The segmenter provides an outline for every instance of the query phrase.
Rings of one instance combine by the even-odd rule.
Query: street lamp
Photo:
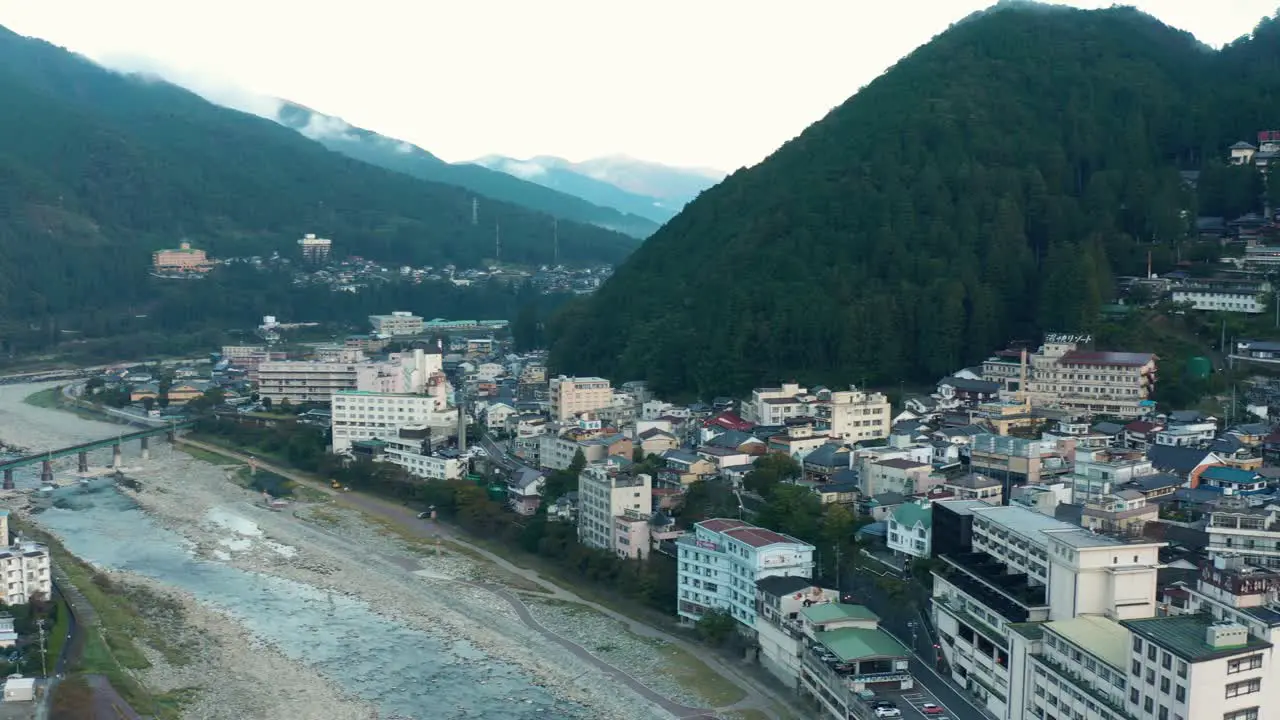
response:
[[[913,653],[917,651],[917,623],[914,621],[907,621],[907,628],[911,631],[912,639],[912,643],[911,648]]]

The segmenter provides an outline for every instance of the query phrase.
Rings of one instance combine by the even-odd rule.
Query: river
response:
[[[290,579],[240,568],[198,550],[182,535],[161,525],[108,479],[56,489],[53,507],[38,514],[36,521],[60,537],[71,552],[101,568],[132,572],[193,595],[199,602],[237,619],[256,639],[271,644],[288,656],[316,670],[347,692],[374,703],[382,712],[412,718],[566,718],[591,716],[582,707],[556,698],[518,666],[497,660],[463,638],[436,635],[396,623],[377,613],[365,600],[329,592]],[[20,399],[39,386],[0,387],[0,438],[34,451],[110,435],[116,426],[84,420],[69,414],[22,405]],[[226,514],[209,519],[227,528],[229,548],[258,532],[251,519]],[[288,555],[294,548],[277,546],[276,551]],[[27,473],[19,482],[29,485],[34,479]]]

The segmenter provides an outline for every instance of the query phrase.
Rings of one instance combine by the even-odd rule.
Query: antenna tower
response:
[[[496,220],[495,223],[495,264],[500,264],[501,260],[501,248],[500,225]]]
[[[558,218],[553,218],[553,265],[558,265],[558,251],[559,247],[558,242]]]
[[[474,226],[478,225],[478,198],[473,197],[471,211],[472,209],[471,224]]]

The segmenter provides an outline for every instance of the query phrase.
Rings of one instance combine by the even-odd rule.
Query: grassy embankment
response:
[[[139,645],[144,644],[157,652],[171,665],[186,665],[194,649],[165,634],[162,628],[182,622],[181,607],[168,599],[141,588],[119,584],[73,555],[54,537],[26,523],[15,521],[15,528],[49,546],[53,562],[92,607],[93,621],[84,608],[80,609],[78,648],[73,647],[68,673],[69,678],[90,674],[103,675],[130,705],[141,714],[164,720],[180,718],[183,704],[191,697],[192,689],[179,689],[165,693],[152,693],[134,675],[152,666]],[[61,610],[48,648],[51,671],[67,632],[69,615]],[[67,685],[69,693],[75,693],[81,683],[73,682]]]

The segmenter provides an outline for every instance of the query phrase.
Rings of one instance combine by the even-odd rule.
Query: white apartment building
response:
[[[1216,438],[1218,430],[1216,422],[1197,422],[1170,426],[1156,432],[1155,445],[1182,447],[1189,446],[1194,447],[1211,442]]]
[[[856,441],[883,439],[889,437],[891,425],[891,406],[884,393],[863,391],[853,387],[846,391],[831,391],[827,397],[820,391],[816,405],[816,416],[821,420],[825,420],[829,426],[827,434],[851,443]]]
[[[1127,418],[1146,416],[1154,407],[1150,397],[1155,385],[1157,358],[1149,353],[1138,353],[1080,350],[1079,341],[1088,339],[1048,336],[1045,343],[1033,354],[1016,351],[1002,351],[983,362],[983,379],[1000,383],[1003,397],[1029,401],[1032,406],[1058,409],[1084,416],[1103,415]],[[1026,387],[1021,386],[1025,375]]]
[[[1219,500],[1209,515],[1205,530],[1208,535],[1208,545],[1206,551],[1211,557],[1228,556],[1239,556],[1247,564],[1270,569],[1280,568],[1280,513],[1273,504],[1263,507],[1251,507],[1243,497],[1227,495]]]
[[[1130,542],[1097,534],[1022,507],[979,506],[938,501],[933,505],[932,538],[940,566],[934,573],[933,620],[942,640],[941,649],[955,681],[984,702],[988,711],[1001,718],[1020,717],[1018,692],[1023,680],[1011,670],[1011,633],[1019,624],[1066,620],[1082,615],[1097,615],[1116,620],[1150,617],[1156,612],[1156,578],[1161,542]]]
[[[427,426],[432,428],[435,436],[441,438],[455,436],[458,423],[458,408],[449,407],[443,393],[427,394],[377,393],[353,390],[337,391],[331,396],[332,412],[332,452],[343,453],[350,450],[352,442],[362,440],[395,438],[401,427],[414,426]]]
[[[579,414],[598,410],[609,407],[613,401],[612,389],[609,380],[597,377],[567,377],[562,375],[549,381],[549,401],[552,420],[562,422],[569,421]]]
[[[233,365],[236,361],[243,360],[266,352],[266,347],[261,345],[230,345],[226,346],[222,346],[220,353],[222,359],[230,361]]]
[[[1175,303],[1188,303],[1194,310],[1255,314],[1266,311],[1264,294],[1269,291],[1269,283],[1233,283],[1224,285],[1204,284],[1187,285],[1171,290],[1171,300]]]
[[[753,390],[751,399],[743,403],[741,415],[743,419],[756,425],[781,426],[788,419],[808,414],[809,393],[807,389],[796,383],[785,383],[776,388],[758,388]]]
[[[385,362],[369,362],[356,366],[356,389],[364,392],[397,393],[448,392],[448,385],[443,370],[443,356],[438,353],[428,353],[420,349],[390,354]]]
[[[373,332],[382,336],[400,336],[421,335],[424,329],[424,322],[422,317],[414,315],[410,312],[396,311],[388,315],[371,315],[369,319]]]
[[[679,553],[678,583],[679,587],[678,614],[684,622],[696,622],[709,609],[724,609],[747,628],[754,629],[756,614],[756,583],[766,577],[782,575],[812,577],[814,547],[795,538],[754,526],[740,520],[720,518],[696,523],[694,533],[685,535],[676,540]]]
[[[357,389],[357,369],[365,360],[363,353],[357,349],[349,349],[330,360],[315,360],[311,361],[291,360],[261,362],[256,369],[259,395],[277,405],[287,400],[294,404],[306,402],[327,403],[334,392]]]
[[[410,426],[400,427],[396,434],[383,436],[379,438],[385,443],[383,461],[403,467],[411,475],[426,479],[439,480],[460,479],[466,474],[467,464],[459,456],[448,457],[429,453],[428,437],[437,437],[429,434],[430,430],[427,426]]]
[[[0,510],[0,572],[3,578],[4,593],[3,598],[6,605],[26,605],[33,594],[39,593],[47,599],[52,598],[51,558],[47,546],[21,539],[11,545],[8,525],[9,511]]]
[[[1074,454],[1073,472],[1069,477],[1072,489],[1072,502],[1081,505],[1112,493],[1130,480],[1156,474],[1156,469],[1142,450],[1103,449],[1077,449]]]
[[[643,516],[646,521],[652,514],[652,478],[648,474],[625,471],[613,463],[601,462],[587,465],[578,478],[579,507],[578,524],[578,541],[586,546],[632,556],[644,551],[630,547],[629,536],[627,545],[619,546],[615,518]]]

